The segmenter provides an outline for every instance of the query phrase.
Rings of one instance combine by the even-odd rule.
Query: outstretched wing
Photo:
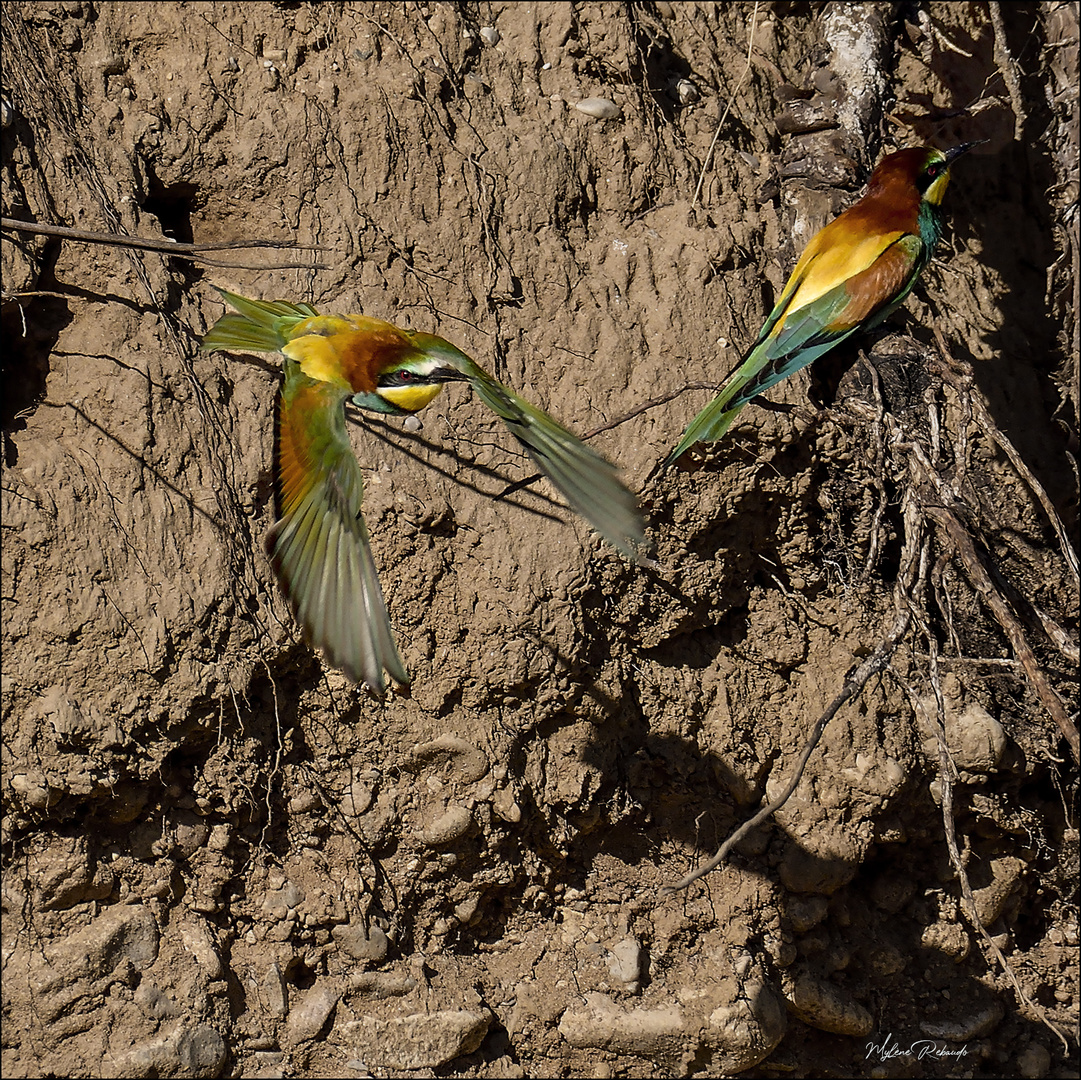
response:
[[[311,642],[323,650],[331,664],[381,694],[385,687],[384,670],[403,686],[410,681],[394,641],[361,510],[363,490],[362,475],[346,435],[344,415],[345,390],[304,376],[298,363],[286,357],[284,383],[280,394],[275,469],[280,516],[267,539],[273,564],[297,620]]]
[[[463,370],[476,393],[502,420],[537,465],[582,516],[611,544],[633,558],[637,558],[644,543],[644,527],[634,495],[620,482],[616,468],[543,411],[530,404],[490,376],[471,361],[469,368]]]

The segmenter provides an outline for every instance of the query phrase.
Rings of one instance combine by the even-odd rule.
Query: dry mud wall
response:
[[[1076,708],[1077,530],[1077,7],[1065,4],[131,4],[4,3],[4,215],[194,244],[270,240],[282,247],[206,253],[201,261],[6,230],[4,237],[3,710],[4,1076],[670,1075],[1068,1075],[1076,1068],[1045,1021],[1070,1031],[1077,1021],[1075,764],[1054,710]],[[753,336],[808,237],[857,196],[880,154],[898,146],[990,139],[953,170],[947,235],[922,283],[889,327],[778,386],[720,442],[641,490],[657,567],[636,567],[603,546],[541,482],[504,494],[534,470],[482,406],[452,386],[422,416],[421,430],[355,413],[348,424],[366,480],[365,513],[413,693],[373,701],[300,641],[262,550],[273,512],[270,470],[277,360],[197,354],[199,337],[222,310],[212,286],[369,314],[443,334],[618,461],[636,492]],[[790,779],[813,723],[894,627],[888,663],[831,720],[792,798],[713,874],[675,897],[659,891],[699,863]],[[976,906],[967,915],[942,809],[945,801]],[[1005,954],[1013,984],[975,925]]]

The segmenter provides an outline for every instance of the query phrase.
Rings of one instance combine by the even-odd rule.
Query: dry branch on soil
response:
[[[207,258],[203,253],[210,251],[243,250],[261,248],[303,250],[326,250],[317,246],[267,240],[236,241],[204,244],[190,244],[177,241],[148,239],[121,234],[103,233],[44,223],[22,221],[4,216],[0,221],[2,228],[13,231],[96,244],[154,252],[218,268],[271,270],[292,269],[316,270],[330,268],[324,263],[290,263],[251,265]]]

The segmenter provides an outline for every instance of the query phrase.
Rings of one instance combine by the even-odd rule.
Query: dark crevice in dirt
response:
[[[33,295],[22,299],[5,302],[2,312],[2,328],[6,345],[0,371],[4,381],[3,403],[0,418],[5,434],[6,464],[15,465],[17,458],[16,441],[10,436],[26,428],[24,413],[35,408],[46,395],[46,382],[50,369],[50,358],[60,334],[72,319],[69,302],[56,295]],[[55,271],[62,244],[60,240],[48,239],[34,257],[38,267],[35,293],[63,291],[63,285],[56,280]]]

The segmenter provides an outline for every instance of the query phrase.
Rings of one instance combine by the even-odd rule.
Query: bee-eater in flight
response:
[[[346,433],[344,407],[348,401],[361,408],[391,415],[413,414],[428,405],[446,382],[463,381],[497,414],[546,476],[609,543],[634,558],[645,539],[634,495],[619,481],[616,468],[550,417],[487,374],[471,358],[441,337],[402,329],[365,315],[323,316],[308,304],[256,301],[218,289],[236,312],[223,315],[203,338],[202,351],[281,352],[284,356],[284,380],[279,397],[274,470],[278,517],[267,539],[271,560],[295,616],[311,642],[323,649],[330,663],[381,695],[385,688],[384,671],[402,686],[410,681],[393,637],[361,509],[364,479]]]
[[[741,409],[757,395],[806,366],[855,333],[875,328],[903,302],[930,260],[942,230],[942,200],[948,184],[950,164],[977,143],[966,143],[944,152],[924,146],[888,154],[874,169],[866,195],[815,235],[800,258],[774,308],[738,367],[727,378],[716,397],[696,416],[661,468],[667,468],[695,443],[721,439]]]

